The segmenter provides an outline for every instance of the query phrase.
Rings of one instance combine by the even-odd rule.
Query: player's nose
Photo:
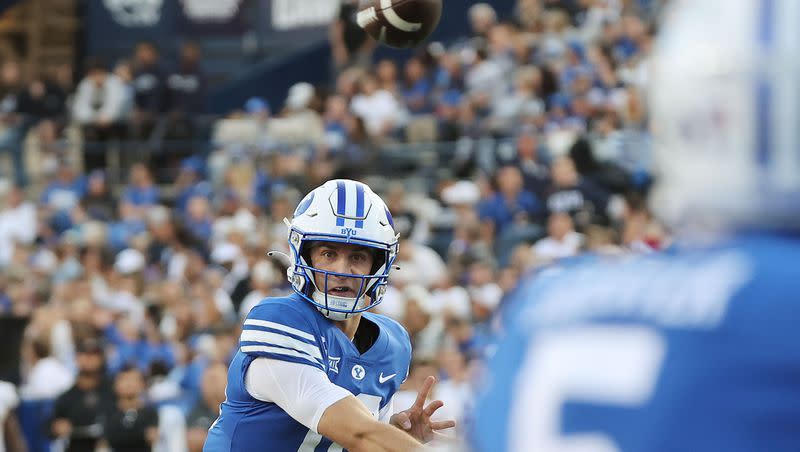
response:
[[[338,257],[332,264],[332,270],[337,273],[350,273],[351,271],[349,260],[345,257]],[[341,277],[343,276],[332,275],[335,281],[341,281],[348,278]]]

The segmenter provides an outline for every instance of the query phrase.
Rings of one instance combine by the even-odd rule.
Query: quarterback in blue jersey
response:
[[[649,97],[659,178],[651,203],[655,212],[676,231],[680,245],[666,254],[627,258],[614,263],[585,263],[551,272],[524,282],[514,297],[508,328],[487,368],[491,375],[478,402],[471,438],[475,451],[598,452],[800,452],[800,200],[800,4],[797,0],[688,0],[672,2],[653,59],[652,86]]]
[[[391,215],[383,201],[367,185],[349,180],[333,180],[310,192],[299,204],[288,226],[291,265],[287,273],[295,293],[285,298],[268,298],[253,308],[244,321],[238,350],[229,367],[226,394],[219,417],[210,429],[204,452],[291,451],[411,451],[431,439],[437,430],[453,427],[454,421],[431,422],[430,417],[442,404],[441,400],[424,404],[435,378],[430,376],[412,408],[394,413],[393,396],[408,374],[411,357],[411,347],[408,333],[394,320],[366,311],[381,302],[399,248]]]

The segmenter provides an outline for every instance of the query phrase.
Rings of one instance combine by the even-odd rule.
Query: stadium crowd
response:
[[[99,439],[113,450],[200,450],[224,396],[227,363],[237,346],[241,320],[262,297],[289,292],[283,260],[265,255],[268,250],[287,251],[285,223],[303,194],[330,178],[357,178],[371,184],[386,199],[401,237],[399,264],[384,302],[375,309],[402,322],[412,337],[415,363],[395,406],[410,405],[427,374],[439,377],[434,396],[445,401],[441,416],[467,422],[472,380],[487,349],[504,297],[527,271],[588,253],[610,256],[663,248],[669,236],[647,211],[644,202],[651,177],[644,100],[648,58],[655,32],[650,2],[611,0],[520,0],[514,16],[501,21],[490,4],[477,4],[468,11],[473,35],[456,42],[431,44],[400,65],[392,60],[371,61],[372,44],[350,24],[346,6],[331,32],[336,78],[330,87],[294,84],[280,112],[257,96],[211,127],[211,151],[193,154],[163,152],[125,166],[127,179],[119,182],[109,169],[111,150],[123,140],[137,140],[150,151],[174,139],[196,139],[202,128],[191,112],[199,111],[205,91],[198,47],[187,43],[174,70],[165,70],[152,43],[140,43],[133,58],[111,68],[92,58],[74,88],[67,67],[53,71],[53,77],[22,81],[17,64],[7,61],[0,72],[3,146],[13,162],[15,179],[4,179],[0,220],[0,315],[29,318],[23,339],[22,378],[17,386],[0,382],[0,419],[21,427],[6,429],[8,449],[13,451],[17,431],[35,451],[54,438],[70,451],[94,450]],[[401,178],[383,163],[385,149],[400,145],[408,153],[433,141],[453,150],[430,181],[421,185],[413,174]]]

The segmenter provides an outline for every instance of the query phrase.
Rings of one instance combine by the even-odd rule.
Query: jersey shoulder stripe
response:
[[[278,346],[284,348],[291,349],[305,354],[311,357],[321,361],[322,357],[318,346],[294,338],[288,335],[260,330],[244,329],[241,335],[240,340],[243,345],[246,343],[254,343],[249,345],[263,345]]]
[[[323,354],[319,345],[319,331],[315,326],[314,312],[304,309],[305,301],[292,297],[283,298],[267,298],[251,310],[243,324],[243,328],[240,338],[240,352],[253,356],[293,362],[310,365],[325,370]]]
[[[249,326],[253,327],[258,326],[280,331],[286,333],[305,339],[312,342],[316,341],[314,336],[301,330],[279,323],[271,321],[247,318],[244,323],[245,328]]]

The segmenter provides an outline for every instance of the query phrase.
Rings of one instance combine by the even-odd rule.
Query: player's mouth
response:
[[[329,294],[341,297],[356,298],[356,291],[350,287],[344,286],[336,286],[328,290]]]

